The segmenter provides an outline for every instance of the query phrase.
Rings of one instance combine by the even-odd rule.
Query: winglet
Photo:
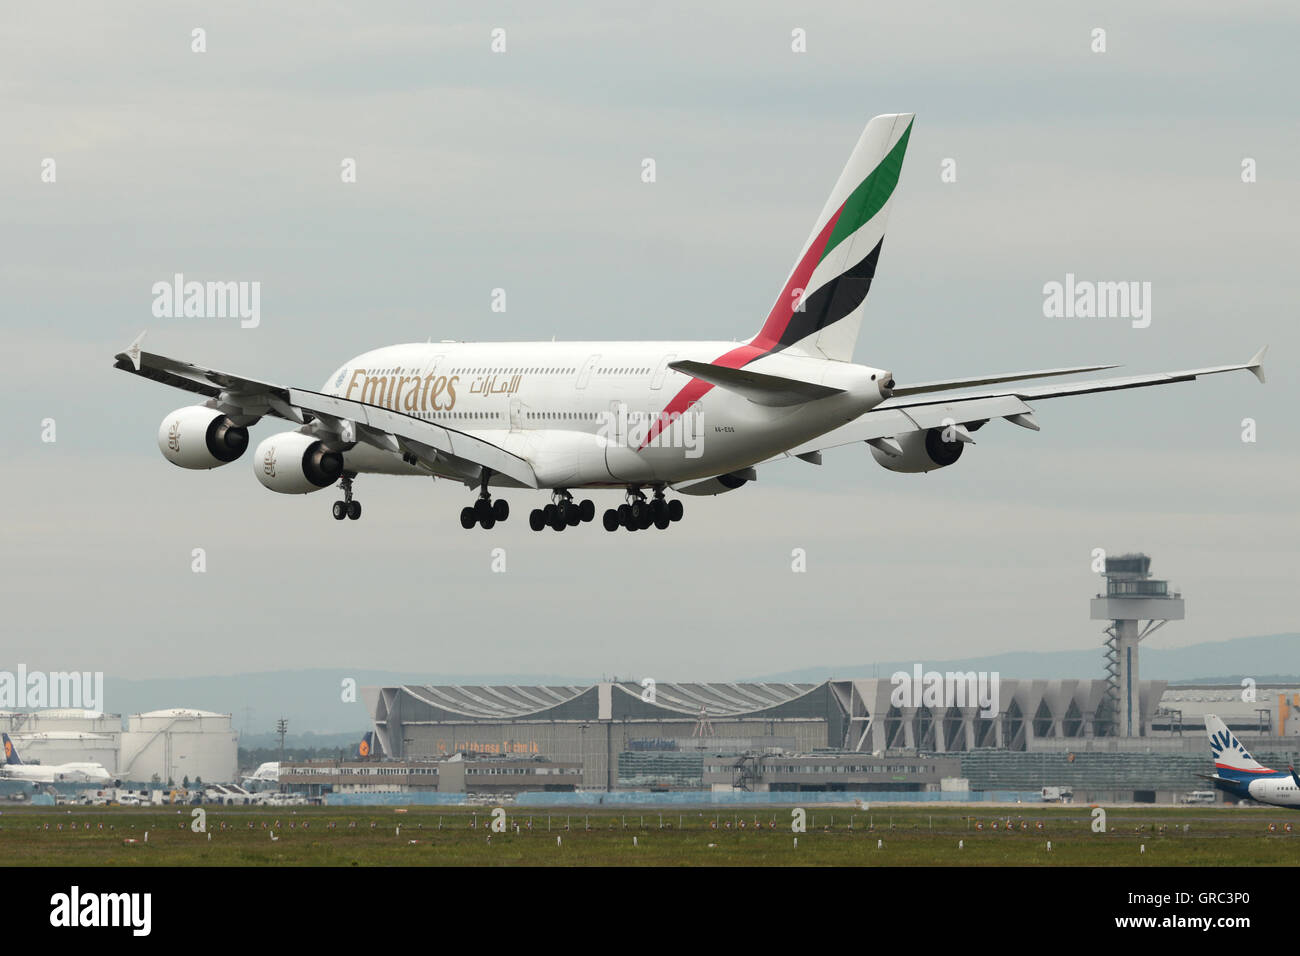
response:
[[[115,360],[120,363],[123,361],[129,361],[135,371],[139,372],[141,368],[141,347],[148,330],[145,330],[140,333],[127,349],[119,353],[115,356]]]
[[[1247,370],[1251,371],[1261,384],[1265,383],[1265,375],[1262,366],[1262,361],[1269,346],[1265,345],[1252,358],[1246,366]]]

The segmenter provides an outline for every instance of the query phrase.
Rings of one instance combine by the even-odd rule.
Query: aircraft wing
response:
[[[1160,373],[1119,377],[1059,385],[1044,385],[935,397],[931,392],[948,390],[952,382],[926,383],[931,387],[896,388],[893,396],[857,419],[769,460],[807,456],[807,460],[815,460],[816,452],[861,441],[874,444],[887,454],[893,454],[898,434],[956,424],[961,441],[973,441],[964,428],[973,430],[993,418],[1003,418],[1022,427],[1040,430],[1026,401],[1191,381],[1200,376],[1242,370],[1250,371],[1261,383],[1265,381],[1262,363],[1266,346],[1246,363]],[[1022,374],[1026,377],[1041,377],[1047,374],[1070,374],[1078,369]],[[978,379],[951,380],[971,385]]]
[[[247,425],[268,414],[307,427],[321,439],[344,443],[361,442],[408,457],[429,467],[439,460],[479,467],[510,478],[528,488],[539,487],[532,466],[524,459],[492,443],[460,431],[382,407],[312,391],[262,382],[144,351],[140,347],[143,335],[115,357],[115,367],[208,398],[208,405]]]

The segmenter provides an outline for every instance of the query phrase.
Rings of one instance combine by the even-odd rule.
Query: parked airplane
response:
[[[1239,798],[1247,798],[1259,803],[1287,807],[1300,808],[1300,778],[1293,766],[1286,771],[1275,771],[1262,765],[1256,761],[1218,716],[1206,714],[1205,720],[1216,769],[1216,775],[1202,775],[1218,788]]]
[[[102,764],[85,762],[56,765],[28,765],[23,763],[9,735],[5,732],[2,736],[5,761],[0,767],[0,779],[14,779],[37,783],[73,782],[102,783],[111,782],[112,778]]]
[[[791,456],[819,465],[824,449],[865,441],[878,465],[895,472],[924,472],[953,465],[978,429],[995,417],[1038,431],[1030,400],[1188,381],[1203,375],[1246,369],[1263,382],[1263,348],[1248,363],[1078,382],[970,392],[974,388],[1097,371],[1115,366],[1061,368],[902,384],[886,369],[851,361],[913,121],[913,114],[880,115],[868,123],[759,332],[747,342],[424,343],[384,347],[347,360],[318,391],[277,385],[142,351],[140,338],[114,358],[116,367],[199,395],[206,401],[171,412],[159,428],[162,455],[181,468],[208,469],[235,461],[249,446],[248,428],[267,415],[298,426],[262,440],[252,458],[256,477],[270,491],[307,494],[338,483],[343,497],[332,505],[335,519],[360,517],[352,482],[361,473],[435,476],[478,488],[478,502],[461,510],[461,526],[490,528],[510,515],[507,501],[490,497],[492,488],[548,489],[552,503],[530,513],[531,528],[560,530],[595,518],[592,500],[574,501],[573,490],[621,488],[626,502],[602,515],[606,530],[664,528],[683,517],[683,503],[664,494],[712,495],[734,490],[756,477],[755,466]],[[182,294],[203,312],[204,286],[191,282]]]

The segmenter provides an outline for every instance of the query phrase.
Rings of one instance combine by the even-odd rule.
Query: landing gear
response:
[[[648,501],[640,488],[632,488],[627,491],[628,501],[616,509],[609,509],[604,513],[602,522],[606,530],[612,532],[622,528],[630,531],[645,530],[652,526],[664,531],[673,522],[681,520],[684,510],[679,500],[666,501],[663,488],[659,487],[653,490],[653,499]]]
[[[566,489],[556,489],[553,493],[553,502],[540,509],[535,509],[530,513],[529,524],[534,531],[541,531],[547,527],[560,531],[594,519],[595,515],[595,504],[589,498],[577,503]]]
[[[487,487],[488,480],[491,476],[491,472],[485,472],[480,487],[479,497],[473,506],[463,508],[460,517],[462,527],[467,530],[478,524],[486,530],[493,528],[496,523],[506,521],[509,516],[509,505],[505,500],[499,499],[493,501]]]
[[[361,515],[361,504],[353,498],[352,483],[355,473],[345,473],[338,483],[345,497],[341,500],[335,501],[332,506],[332,514],[335,520],[342,520],[346,518],[353,520],[359,519]]]

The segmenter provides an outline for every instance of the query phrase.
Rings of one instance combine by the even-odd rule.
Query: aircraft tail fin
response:
[[[16,748],[8,734],[4,732],[3,736],[3,747],[5,759],[4,762],[9,765],[21,765],[22,763]]]
[[[1275,772],[1256,761],[1219,717],[1208,713],[1205,718],[1207,732],[1218,775],[1229,780],[1240,780]]]
[[[760,333],[750,344],[770,352],[790,348],[820,358],[850,362],[861,324],[862,308],[875,274],[889,212],[910,135],[914,113],[878,115],[868,123],[828,199]]]

